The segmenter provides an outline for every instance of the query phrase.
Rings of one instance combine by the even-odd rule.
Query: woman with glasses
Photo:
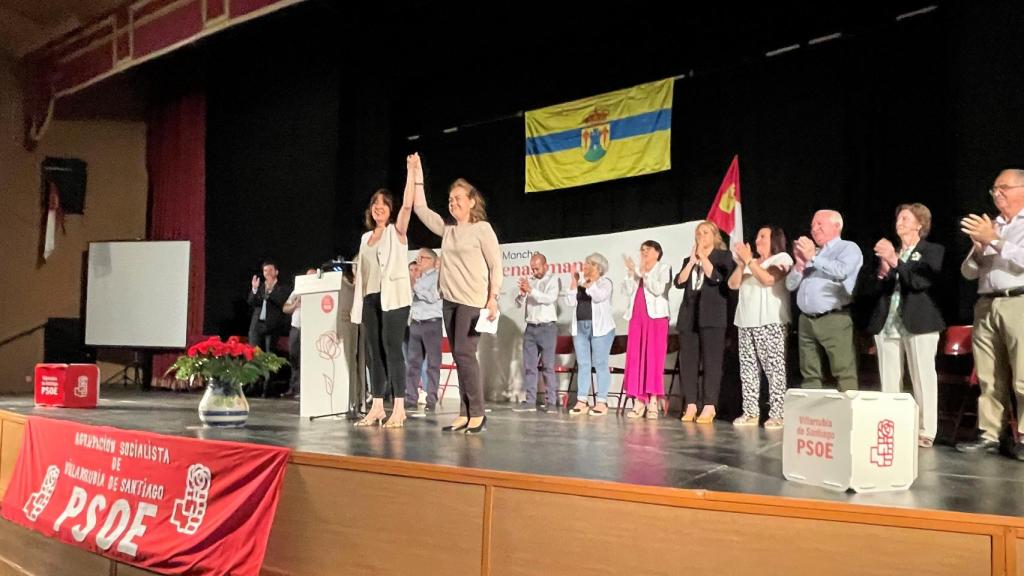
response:
[[[881,382],[882,392],[901,392],[904,358],[908,365],[915,397],[920,408],[919,446],[928,447],[933,445],[937,427],[937,379],[935,359],[940,333],[945,326],[932,291],[941,273],[945,247],[925,240],[930,230],[931,212],[923,203],[901,204],[897,209],[895,227],[899,245],[897,249],[886,237],[879,240],[873,250],[879,262],[877,272],[867,285],[866,294],[877,299],[868,327],[868,332],[874,334]]]

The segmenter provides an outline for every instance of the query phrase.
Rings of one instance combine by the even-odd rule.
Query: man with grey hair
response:
[[[418,385],[424,372],[422,368],[425,358],[426,362],[425,378],[423,383],[426,393],[425,411],[429,413],[434,412],[437,403],[441,361],[442,317],[442,302],[438,287],[437,253],[429,248],[420,248],[414,267],[410,267],[410,274],[413,282],[407,345],[406,370],[406,406],[416,406],[418,398]],[[421,416],[417,413],[411,416]]]
[[[962,452],[996,452],[1000,446],[1000,435],[1011,396],[1016,395],[1018,431],[1024,431],[1024,316],[1024,170],[1014,168],[1001,171],[989,192],[1000,214],[993,220],[986,214],[966,216],[961,222],[961,230],[970,237],[973,247],[960,268],[965,279],[978,279],[978,299],[974,307],[973,354],[981,392],[978,402],[978,424],[982,434],[976,441],[957,444],[956,449]],[[1008,441],[1004,447],[1008,455],[1024,461],[1024,445]]]
[[[525,307],[525,315],[526,325],[523,337],[523,385],[525,396],[512,410],[519,412],[535,411],[538,377],[542,366],[546,386],[546,401],[539,405],[540,410],[557,409],[557,399],[558,383],[554,372],[555,360],[555,347],[557,340],[557,312],[555,303],[559,295],[559,282],[555,275],[549,273],[546,257],[537,251],[530,259],[531,278],[520,278],[518,285],[519,291],[516,301],[517,307]]]
[[[802,313],[798,325],[800,367],[804,388],[821,388],[823,381],[822,354],[827,355],[832,374],[837,379],[839,391],[858,389],[856,358],[853,340],[853,323],[849,309],[857,277],[863,262],[863,254],[855,243],[840,238],[843,222],[840,212],[832,210],[820,210],[813,216],[810,239],[803,235],[794,242],[794,265],[786,277],[787,290],[797,291],[797,305]]]

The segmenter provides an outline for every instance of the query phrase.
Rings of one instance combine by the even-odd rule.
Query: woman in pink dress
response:
[[[625,258],[626,276],[623,285],[624,290],[629,296],[629,304],[623,318],[629,322],[625,370],[623,386],[628,396],[634,399],[634,409],[626,415],[630,418],[658,418],[658,398],[664,394],[664,373],[669,323],[669,310],[668,291],[671,278],[670,266],[661,262],[663,252],[659,243],[649,239],[640,246],[640,263],[636,263],[630,258]]]

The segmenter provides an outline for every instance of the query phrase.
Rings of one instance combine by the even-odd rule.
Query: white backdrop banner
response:
[[[530,275],[529,262],[532,253],[539,252],[546,256],[550,269],[559,279],[563,293],[570,288],[570,274],[581,271],[585,257],[596,252],[605,256],[609,263],[608,276],[616,286],[612,302],[617,334],[627,334],[628,323],[621,318],[630,298],[623,290],[622,281],[625,274],[624,257],[629,256],[638,262],[640,245],[648,239],[660,242],[664,252],[662,260],[671,266],[674,276],[681,268],[683,259],[688,256],[692,247],[696,228],[700,221],[608,234],[529,242],[501,244],[504,279],[499,299],[499,308],[502,314],[497,335],[482,335],[478,353],[488,401],[522,398],[522,338],[525,322],[523,309],[516,306],[515,299],[518,293],[517,281]],[[572,309],[559,302],[559,335],[569,335]],[[671,310],[670,322],[674,326],[683,291],[672,288],[669,293]],[[563,355],[557,361],[562,365],[571,366],[574,362],[572,355]],[[611,366],[623,367],[623,356],[611,360]],[[613,380],[611,388],[615,392],[621,385],[621,377]],[[569,376],[563,375],[559,387],[566,390]],[[666,361],[673,364],[676,360],[672,354]],[[457,375],[451,375],[451,383],[457,383]],[[443,383],[448,376],[444,371],[440,378]],[[458,394],[450,387],[448,397]],[[415,251],[410,251],[410,258],[415,258]],[[447,354],[444,361],[451,361]]]

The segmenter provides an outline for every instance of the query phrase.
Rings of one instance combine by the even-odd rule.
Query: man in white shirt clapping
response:
[[[516,301],[517,307],[525,307],[526,325],[523,340],[523,366],[524,376],[523,385],[526,397],[512,409],[518,412],[536,411],[536,399],[538,376],[542,369],[546,385],[546,400],[538,406],[540,410],[557,409],[557,397],[558,383],[554,375],[555,347],[557,339],[557,312],[555,303],[559,294],[559,283],[557,278],[549,273],[546,257],[540,253],[534,253],[530,259],[531,278],[521,277],[518,284],[519,292]]]

